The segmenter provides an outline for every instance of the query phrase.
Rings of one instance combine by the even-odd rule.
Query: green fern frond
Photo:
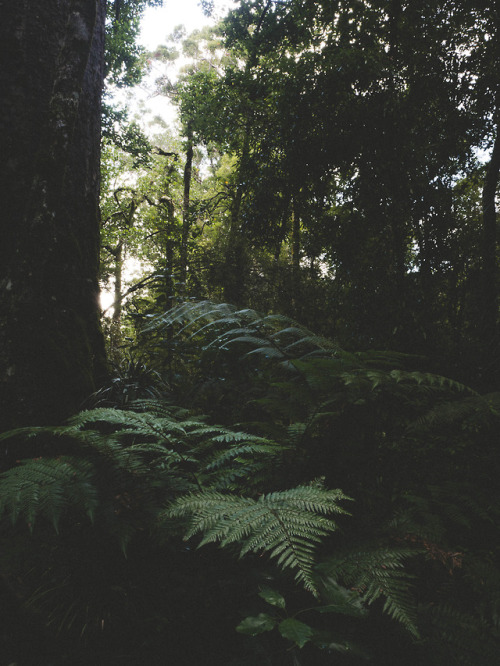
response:
[[[235,443],[244,441],[250,442],[270,444],[271,443],[263,438],[244,432],[238,431],[233,431],[226,429],[220,429],[218,434],[211,438],[213,442]]]
[[[497,419],[500,415],[500,391],[482,396],[476,396],[452,402],[447,402],[436,406],[407,426],[409,432],[424,432],[437,427],[446,427],[454,424],[463,422],[472,417],[476,417],[485,422],[491,419]]]
[[[142,399],[134,401],[127,406],[127,409],[138,412],[147,412],[161,418],[174,419],[178,421],[190,418],[202,421],[202,418],[198,414],[195,418],[191,413],[189,409],[165,402],[165,400],[157,399]]]
[[[287,427],[286,431],[287,433],[287,438],[291,445],[297,446],[301,441],[308,427],[308,424],[300,422],[296,422]]]
[[[256,456],[269,455],[273,456],[282,451],[282,447],[278,447],[277,445],[265,444],[246,443],[222,452],[214,456],[210,463],[206,465],[205,469],[209,471],[217,469],[229,462],[249,456]]]
[[[81,412],[68,421],[69,423],[80,428],[89,424],[101,422],[111,425],[118,426],[124,429],[131,434],[142,436],[154,436],[160,440],[168,441],[172,435],[185,435],[185,430],[181,424],[171,418],[161,418],[151,414],[107,408],[98,408],[92,410]]]
[[[88,461],[67,457],[55,459],[38,458],[24,461],[18,466],[2,474],[0,481],[0,514],[8,513],[13,523],[20,517],[24,517],[31,530],[39,514],[51,521],[57,531],[61,517],[70,507],[83,511],[92,519],[98,504],[98,497],[95,485],[93,466]]]
[[[316,335],[290,318],[280,315],[263,316],[250,309],[239,310],[227,304],[218,304],[203,301],[198,303],[185,303],[154,319],[144,331],[149,332],[171,326],[180,325],[177,336],[183,336],[189,331],[190,340],[203,340],[203,351],[215,349],[222,351],[238,344],[247,345],[246,355],[260,355],[269,358],[277,359],[317,352],[329,355],[336,353],[339,349],[334,342]]]
[[[377,548],[372,550],[354,551],[343,556],[330,558],[316,568],[322,584],[327,592],[330,583],[341,581],[347,586],[357,590],[362,599],[366,604],[370,605],[382,596],[385,600],[383,610],[399,622],[415,637],[419,638],[419,631],[417,625],[417,610],[416,605],[410,593],[413,577],[404,570],[404,565],[406,560],[416,555],[418,550],[406,548]]]
[[[241,542],[241,556],[249,552],[266,552],[282,567],[296,570],[295,578],[301,582],[306,589],[317,595],[312,570],[314,562],[314,546],[325,536],[336,529],[336,524],[328,515],[348,513],[337,504],[349,498],[338,490],[328,491],[316,484],[261,496],[258,500],[234,496],[208,491],[193,494],[175,501],[164,513],[164,518],[179,517],[189,517],[190,523],[186,538],[201,532],[203,537],[200,545],[217,541],[223,546],[237,542]]]
[[[266,443],[246,442],[231,448],[218,452],[207,460],[203,465],[200,472],[203,484],[215,490],[226,489],[236,489],[235,482],[246,478],[246,485],[249,486],[248,480],[252,478],[252,484],[256,485],[261,480],[261,476],[268,474],[269,467],[272,463],[272,458],[282,454],[285,448],[272,442]]]
[[[252,349],[244,355],[246,359],[252,356],[259,356],[263,358],[268,360],[273,359],[273,360],[280,359],[280,360],[286,357],[284,352],[278,348],[268,345],[265,345]]]
[[[410,372],[399,370],[392,370],[388,375],[397,382],[407,381],[411,381],[421,385],[460,392],[469,393],[477,395],[475,391],[469,387],[459,382],[443,376],[430,373],[414,372],[416,371]]]

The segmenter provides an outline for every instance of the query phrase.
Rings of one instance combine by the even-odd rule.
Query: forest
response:
[[[224,18],[190,34],[181,26],[165,26],[165,41],[149,52],[138,41],[143,13],[163,0],[49,0],[18,3],[0,0],[0,188],[2,193],[0,259],[0,666],[492,666],[500,663],[500,323],[499,310],[500,8],[483,0],[236,0]],[[147,79],[154,80],[155,96],[177,109],[176,125],[155,116],[147,127],[116,99]],[[200,2],[209,17],[213,2]]]

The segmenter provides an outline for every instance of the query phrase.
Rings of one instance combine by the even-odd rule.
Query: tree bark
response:
[[[497,234],[496,193],[500,171],[500,122],[497,122],[496,135],[490,160],[487,164],[482,195],[483,243],[483,338],[487,355],[491,360],[492,351],[498,364],[498,332],[497,328],[498,308],[498,303]]]
[[[225,258],[223,293],[226,302],[242,307],[244,303],[244,285],[246,276],[244,271],[245,261],[245,242],[240,222],[240,212],[245,180],[244,176],[249,158],[250,148],[250,129],[251,121],[247,119],[244,142],[238,168],[237,186],[230,209],[229,230]]]
[[[0,180],[2,193],[0,264],[0,430],[15,426],[60,421],[78,409],[83,401],[106,375],[104,345],[100,329],[98,296],[100,111],[103,80],[105,0],[45,0],[41,2],[0,0],[0,88],[2,92],[0,100]]]
[[[187,141],[186,160],[184,168],[183,181],[183,200],[182,223],[182,230],[180,252],[180,269],[179,273],[180,285],[180,291],[183,295],[186,289],[187,271],[188,241],[191,222],[190,215],[190,195],[192,175],[192,166],[194,150],[193,147],[193,133],[191,123],[188,123],[187,130]]]
[[[291,230],[292,272],[292,285],[291,304],[294,317],[298,318],[300,315],[299,311],[300,295],[300,261],[301,239],[300,216],[298,201],[294,198],[292,204],[292,226]]]

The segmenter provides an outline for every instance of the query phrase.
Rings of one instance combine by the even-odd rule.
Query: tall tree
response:
[[[0,252],[0,428],[63,418],[76,409],[104,375],[104,351],[100,332],[97,281],[99,237],[98,193],[99,188],[100,101],[103,82],[105,6],[104,0],[52,0],[40,3],[12,3],[1,0],[0,40],[3,49],[0,85],[3,91],[0,107],[2,162],[0,168],[3,191],[2,240]]]
[[[0,75],[0,137],[2,200],[0,263],[0,430],[19,424],[50,422],[67,417],[100,382],[106,374],[104,347],[99,324],[98,285],[97,281],[99,254],[99,213],[98,209],[101,99],[105,69],[105,37],[106,9],[110,10],[108,25],[117,25],[128,7],[134,16],[148,4],[158,4],[157,0],[47,0],[42,3],[0,1],[0,41],[2,52]],[[131,35],[121,35],[118,46],[112,32],[108,39],[115,51],[126,50]],[[107,69],[128,67],[108,49]]]

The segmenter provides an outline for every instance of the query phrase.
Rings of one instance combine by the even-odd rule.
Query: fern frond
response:
[[[360,596],[366,604],[370,605],[382,596],[385,600],[383,610],[399,622],[415,637],[419,638],[419,631],[417,625],[417,610],[416,605],[410,593],[410,588],[413,577],[404,570],[405,560],[418,554],[415,549],[403,548],[377,548],[372,550],[350,552],[341,558],[330,558],[317,568],[322,583],[327,591],[330,581],[336,584],[339,580],[348,586],[357,590]]]
[[[144,332],[149,332],[171,326],[180,325],[180,329],[176,333],[178,337],[188,334],[191,341],[202,340],[202,350],[207,351],[216,349],[222,352],[237,344],[247,345],[246,356],[257,355],[277,359],[319,352],[328,356],[339,352],[338,347],[334,342],[315,334],[291,319],[282,315],[273,315],[263,316],[250,309],[239,310],[227,304],[217,304],[206,301],[195,303],[186,303],[152,320]]]
[[[500,414],[500,393],[496,392],[481,396],[476,396],[452,402],[447,402],[436,406],[420,417],[408,426],[408,432],[424,432],[437,427],[445,427],[465,421],[471,417],[477,417],[481,419],[485,422],[489,419],[494,418],[498,418]]]
[[[93,423],[104,422],[107,424],[117,426],[124,429],[131,434],[142,436],[154,436],[159,440],[168,441],[172,435],[186,435],[185,430],[181,424],[171,418],[161,418],[148,413],[143,413],[106,408],[99,408],[82,412],[69,420],[69,423],[80,428]]]
[[[451,390],[459,392],[470,393],[474,395],[479,395],[473,389],[459,382],[443,376],[429,373],[402,371],[404,370],[392,370],[388,375],[397,382],[408,381],[414,382],[420,385],[424,385],[435,388]]]
[[[38,458],[24,461],[18,466],[3,473],[0,479],[0,515],[8,512],[13,523],[22,516],[32,529],[36,519],[40,515],[51,521],[57,532],[60,519],[69,508],[83,510],[92,519],[98,504],[98,496],[94,480],[93,467],[90,462],[69,457],[55,459]]]
[[[226,489],[236,489],[235,482],[238,480],[247,479],[246,485],[250,487],[248,479],[252,479],[252,484],[257,487],[262,475],[268,475],[272,459],[283,454],[286,448],[271,441],[257,438],[253,442],[247,438],[242,443],[217,452],[203,462],[200,473],[203,484],[215,490]]]
[[[277,445],[267,444],[246,443],[215,455],[209,463],[204,467],[208,471],[217,469],[229,462],[249,456],[274,455],[281,452],[283,449]],[[257,461],[253,460],[255,464]]]
[[[265,345],[252,349],[244,355],[246,359],[252,356],[259,356],[267,360],[272,359],[280,359],[286,358],[285,354],[283,351],[276,347],[268,345]]]
[[[326,490],[315,484],[262,496],[257,500],[207,491],[193,494],[175,501],[164,513],[164,517],[189,517],[190,523],[186,539],[200,532],[204,534],[200,545],[217,541],[223,546],[237,542],[241,542],[241,556],[249,552],[266,552],[282,567],[296,570],[295,578],[301,582],[306,589],[317,595],[312,570],[314,562],[314,546],[325,536],[336,529],[336,524],[328,515],[348,513],[337,504],[349,498],[338,490]]]
[[[237,431],[232,431],[228,429],[224,429],[220,428],[218,432],[220,433],[211,438],[213,442],[235,443],[244,441],[248,442],[263,443],[270,443],[265,439],[245,432]]]
[[[155,399],[142,399],[140,400],[135,400],[127,406],[127,409],[138,412],[147,412],[161,418],[168,418],[178,420],[183,420],[189,418],[203,421],[202,417],[198,416],[194,417],[191,413],[189,409],[165,402],[165,400]]]
[[[178,324],[187,328],[192,324],[204,318],[215,319],[220,319],[224,317],[230,316],[236,311],[236,307],[225,303],[217,304],[210,301],[200,301],[198,302],[188,302],[182,303],[166,312],[153,318],[150,323],[144,330],[144,332],[149,332],[153,330]]]

